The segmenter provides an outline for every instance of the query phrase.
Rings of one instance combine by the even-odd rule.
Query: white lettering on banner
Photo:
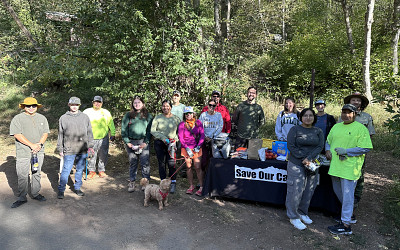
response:
[[[235,178],[238,179],[245,179],[252,180],[265,181],[282,183],[286,183],[287,177],[287,171],[283,169],[276,168],[272,166],[265,168],[252,169],[250,168],[242,167],[235,165]]]

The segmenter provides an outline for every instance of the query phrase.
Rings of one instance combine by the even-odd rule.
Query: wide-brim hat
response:
[[[41,108],[42,106],[42,104],[39,104],[35,98],[31,97],[26,97],[28,98],[25,98],[23,102],[19,104],[19,108],[23,109],[25,106],[26,105],[37,105],[37,108]]]
[[[349,104],[352,97],[353,98],[360,98],[362,100],[361,109],[365,109],[368,105],[369,104],[369,100],[359,92],[356,92],[351,95],[347,96],[344,98],[344,102],[345,104]]]

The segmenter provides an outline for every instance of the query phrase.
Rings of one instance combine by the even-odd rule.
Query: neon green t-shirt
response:
[[[328,174],[334,176],[342,178],[349,180],[358,180],[361,174],[361,168],[363,164],[365,156],[363,153],[363,155],[351,157],[347,156],[347,159],[341,161],[338,156],[334,150],[335,148],[340,147],[347,149],[356,147],[373,149],[371,140],[368,129],[360,123],[355,121],[355,122],[346,125],[342,122],[334,125],[329,134],[327,138],[327,141],[330,146],[330,150],[332,154],[332,158]]]
[[[91,123],[93,134],[94,139],[101,139],[108,135],[109,131],[111,135],[111,136],[115,136],[115,128],[112,116],[108,110],[101,108],[100,110],[96,110],[92,108],[88,108],[82,112],[88,115],[91,122]]]

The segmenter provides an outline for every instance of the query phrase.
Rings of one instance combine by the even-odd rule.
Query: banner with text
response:
[[[265,181],[282,183],[286,183],[287,177],[287,171],[283,169],[279,169],[272,166],[265,168],[252,169],[250,168],[242,167],[235,165],[235,178],[238,179],[245,179],[252,180]]]

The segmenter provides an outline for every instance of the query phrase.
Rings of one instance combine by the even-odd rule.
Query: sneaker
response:
[[[172,182],[174,183],[171,183],[170,189],[170,193],[172,194],[175,193],[176,189],[176,182]]]
[[[87,177],[87,179],[92,179],[96,177],[97,177],[97,176],[96,172],[92,171],[90,171]]]
[[[337,234],[342,235],[340,234],[351,235],[352,233],[351,227],[350,224],[347,228],[343,223],[339,223],[339,224],[333,226],[329,226],[328,229],[329,232],[333,234]]]
[[[57,197],[59,199],[63,199],[64,197],[64,192],[59,191]]]
[[[22,201],[24,200],[18,200],[12,204],[11,208],[17,208],[22,205],[26,203],[28,201],[26,200]]]
[[[135,182],[134,181],[130,181],[128,185],[128,192],[130,192],[130,193],[135,191]]]
[[[352,224],[356,224],[357,222],[357,220],[354,214],[353,214],[351,218],[351,219],[350,223]],[[334,216],[333,218],[335,222],[340,223],[341,221],[341,217],[340,215],[338,216]]]
[[[313,222],[309,217],[308,215],[300,215],[300,217],[301,221],[305,223],[306,224],[312,224]]]
[[[189,195],[193,194],[195,187],[193,186],[191,186],[187,189],[186,194],[191,194]]]
[[[83,192],[79,189],[75,191],[78,196],[84,196],[85,195],[84,192]]]
[[[307,228],[306,225],[303,224],[300,219],[290,219],[290,223],[297,229],[299,230],[303,230]]]
[[[36,200],[37,200],[42,202],[47,200],[43,195],[39,194],[36,196],[32,198]]]
[[[100,178],[104,178],[108,176],[107,175],[104,171],[100,171],[98,175],[99,175]]]
[[[203,188],[201,187],[200,187],[195,194],[195,195],[200,196],[202,196],[202,192]]]

